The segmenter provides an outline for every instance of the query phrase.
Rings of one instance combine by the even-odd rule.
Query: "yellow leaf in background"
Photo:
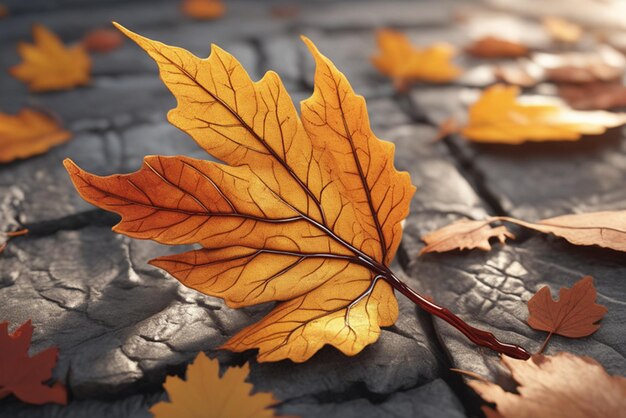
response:
[[[582,28],[578,25],[561,18],[555,17],[546,17],[543,21],[543,26],[552,38],[557,41],[567,43],[577,43],[581,38],[583,34]]]
[[[91,61],[83,46],[79,44],[71,47],[65,47],[59,38],[52,32],[41,25],[34,25],[33,30],[34,44],[20,43],[18,47],[18,52],[22,59],[22,63],[10,69],[11,75],[28,85],[30,90],[36,92],[71,89],[78,86],[87,84],[90,80]]]
[[[326,344],[333,345],[347,355],[354,355],[379,338],[381,326],[391,326],[398,316],[398,307],[391,285],[380,278],[395,255],[402,236],[402,220],[408,215],[411,198],[415,190],[408,173],[394,169],[394,144],[378,139],[371,130],[364,97],[356,95],[346,78],[308,39],[304,39],[316,62],[314,94],[302,103],[301,119],[278,75],[271,71],[254,83],[239,62],[230,54],[214,45],[209,59],[201,59],[184,50],[154,41],[119,27],[158,63],[162,79],[177,99],[177,107],[167,114],[171,123],[191,135],[204,150],[224,164],[184,157],[146,156],[143,167],[133,174],[98,177],[82,170],[69,160],[64,163],[77,189],[88,202],[121,215],[122,220],[113,230],[136,238],[151,239],[168,245],[199,244],[204,248],[150,261],[167,271],[184,284],[208,295],[223,298],[230,307],[243,307],[271,301],[281,302],[262,319],[234,335],[223,347],[236,352],[259,348],[258,361],[276,361],[288,358],[303,363]]]
[[[160,402],[151,407],[150,411],[155,418],[275,418],[274,412],[271,408],[278,402],[271,393],[253,393],[253,384],[245,382],[250,372],[248,362],[241,367],[230,367],[220,378],[219,371],[219,362],[208,358],[202,351],[188,367],[185,380],[172,376],[167,376],[164,386],[169,398],[169,402]]]
[[[462,129],[462,134],[467,138],[476,142],[511,144],[518,144],[528,141],[574,141],[579,139],[584,135],[598,135],[604,133],[607,128],[615,127],[626,123],[626,115],[601,111],[576,111],[569,108],[556,98],[537,96],[527,101],[523,101],[518,98],[520,92],[518,87],[512,86],[495,85],[485,90],[479,99],[470,107],[468,124]]]
[[[24,158],[43,153],[52,147],[68,141],[71,137],[71,133],[63,129],[55,119],[43,113],[28,109],[24,109],[15,115],[11,115],[0,113],[0,163],[9,162],[19,158]]]
[[[418,48],[413,46],[408,38],[403,33],[392,30],[384,29],[377,31],[376,36],[379,49],[379,54],[371,58],[374,66],[383,74],[388,76],[398,83],[404,83],[412,81],[423,81],[437,83],[446,83],[455,79],[462,73],[461,69],[453,65],[451,61],[455,54],[455,48],[448,44],[440,43],[424,48]]]
[[[221,18],[225,13],[226,9],[222,0],[183,0],[181,6],[183,13],[191,18],[203,20],[211,20]]]

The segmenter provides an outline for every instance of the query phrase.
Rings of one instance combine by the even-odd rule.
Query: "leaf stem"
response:
[[[489,348],[501,354],[505,354],[513,358],[527,360],[531,355],[523,348],[516,345],[501,342],[491,333],[474,327],[468,324],[446,308],[438,305],[425,298],[410,288],[394,275],[392,271],[388,269],[384,277],[386,281],[395,289],[404,295],[423,310],[440,318],[452,325],[467,337],[471,341],[477,345]]]
[[[553,334],[553,332],[549,332],[549,333],[543,342],[536,354],[542,354],[546,348]]]

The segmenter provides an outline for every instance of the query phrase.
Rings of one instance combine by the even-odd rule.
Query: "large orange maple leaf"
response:
[[[135,238],[150,239],[167,244],[201,244],[202,249],[155,259],[150,263],[165,270],[187,286],[224,299],[230,307],[242,307],[272,301],[280,302],[266,317],[235,335],[223,347],[237,352],[257,348],[259,361],[275,361],[287,358],[297,362],[305,361],[327,343],[352,356],[379,338],[381,326],[393,325],[399,312],[392,286],[409,296],[417,295],[401,283],[388,268],[402,237],[402,220],[407,216],[414,189],[408,173],[394,169],[394,145],[376,138],[370,127],[364,98],[355,94],[344,75],[307,38],[303,38],[317,63],[313,96],[303,102],[300,118],[278,75],[270,70],[260,82],[253,82],[236,58],[214,45],[209,59],[200,59],[185,50],[153,41],[118,26],[159,64],[162,79],[178,100],[178,106],[167,115],[171,123],[190,134],[203,149],[224,164],[185,157],[147,156],[141,169],[133,174],[98,177],[84,171],[68,160],[65,164],[79,193],[89,202],[123,216],[114,230]]]

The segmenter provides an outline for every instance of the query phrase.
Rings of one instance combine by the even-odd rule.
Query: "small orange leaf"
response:
[[[568,43],[576,43],[580,41],[583,33],[582,28],[578,25],[564,19],[556,17],[548,17],[543,19],[543,26],[553,39],[559,42]]]
[[[598,135],[604,133],[607,128],[619,126],[626,123],[626,115],[600,111],[576,111],[567,107],[555,98],[537,96],[524,101],[517,97],[519,93],[519,88],[515,86],[495,85],[485,90],[479,99],[470,107],[468,124],[462,130],[462,134],[468,139],[475,142],[510,144],[519,144],[529,141],[573,141],[578,140],[584,135]]]
[[[491,250],[491,245],[489,241],[492,238],[496,238],[504,245],[506,238],[515,239],[514,235],[508,231],[505,226],[492,227],[489,220],[481,221],[462,219],[424,236],[421,238],[427,245],[421,250],[419,255],[432,252],[445,252],[458,249],[459,250],[478,248],[485,251]]]
[[[150,263],[166,270],[185,285],[223,299],[234,308],[274,301],[281,302],[264,318],[237,333],[223,347],[236,352],[259,348],[258,361],[276,361],[288,358],[297,362],[305,361],[328,343],[350,356],[379,339],[380,327],[394,324],[399,309],[390,283],[379,279],[395,255],[402,237],[402,220],[407,216],[414,189],[407,172],[398,172],[394,166],[394,145],[376,137],[371,129],[364,98],[355,94],[345,76],[307,38],[303,38],[316,62],[313,96],[302,102],[300,117],[278,75],[270,71],[259,81],[254,83],[239,62],[230,54],[214,45],[208,59],[201,59],[184,50],[154,41],[119,27],[158,63],[162,79],[177,99],[177,106],[167,116],[174,125],[189,133],[204,150],[223,163],[183,157],[146,156],[142,169],[132,174],[101,177],[86,172],[67,159],[65,166],[82,198],[100,207],[121,214],[122,220],[113,230],[137,238],[173,245],[199,243],[203,248],[154,260]]]
[[[414,47],[409,40],[403,33],[392,30],[384,29],[376,31],[376,36],[379,49],[379,54],[371,58],[373,65],[383,74],[393,79],[399,86],[414,81],[424,81],[436,83],[445,83],[454,80],[461,74],[461,70],[450,62],[455,54],[455,49],[449,44],[439,43],[423,49]]]
[[[465,48],[465,51],[471,55],[481,58],[514,58],[527,56],[530,52],[528,47],[522,44],[493,36],[486,36],[475,41],[470,45]]]
[[[96,29],[89,32],[83,37],[82,44],[86,50],[92,52],[104,53],[109,52],[118,48],[123,44],[123,37],[118,30],[107,28],[103,28],[99,29]]]
[[[181,7],[184,14],[195,19],[206,20],[213,20],[222,17],[225,13],[225,6],[222,0],[183,0]]]
[[[529,314],[528,323],[532,328],[571,338],[578,338],[587,336],[595,332],[599,327],[598,323],[607,312],[607,308],[596,303],[596,290],[594,286],[592,277],[586,276],[581,279],[570,289],[564,287],[560,289],[558,301],[553,300],[548,286],[544,286],[529,300],[528,305]]]
[[[498,385],[484,379],[468,381],[468,384],[487,402],[496,403],[497,414],[490,408],[486,408],[493,416],[507,418],[532,418],[539,417],[562,418],[593,418],[622,417],[626,408],[626,377],[609,375],[599,363],[589,357],[581,357],[563,352],[553,356],[537,355],[526,361],[503,356],[501,361],[511,372],[512,376],[518,383],[517,393],[508,392]]]
[[[169,398],[169,402],[163,401],[156,404],[149,409],[155,418],[171,418],[175,417],[194,418],[271,418],[276,416],[272,408],[278,402],[271,393],[257,392],[252,395],[253,387],[251,383],[245,382],[249,374],[249,367],[248,362],[241,367],[231,367],[220,377],[219,362],[208,358],[202,351],[187,368],[186,381],[174,376],[167,376],[164,386]]]
[[[58,348],[49,348],[38,353],[31,357],[28,353],[30,347],[33,330],[31,322],[27,321],[15,330],[12,334],[8,334],[8,322],[0,322],[0,400],[12,394],[24,402],[35,404],[56,403],[65,405],[67,401],[67,395],[65,387],[58,382],[50,386],[45,384],[52,376],[52,370],[56,365],[58,354]]]
[[[10,69],[11,75],[28,85],[31,91],[38,92],[69,89],[86,84],[90,81],[91,60],[81,44],[67,48],[55,34],[41,25],[34,25],[33,30],[34,44],[20,43],[18,47],[18,52],[22,59],[22,63]]]
[[[9,115],[0,113],[0,162],[9,162],[19,158],[25,158],[46,152],[52,147],[63,143],[67,141],[71,138],[71,133],[60,126],[57,120],[43,113],[28,109],[24,109],[15,115]]]

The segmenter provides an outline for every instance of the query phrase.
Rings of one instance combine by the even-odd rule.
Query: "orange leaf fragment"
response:
[[[276,416],[271,408],[278,402],[271,393],[257,392],[252,395],[253,387],[251,383],[246,382],[250,370],[248,362],[241,367],[230,367],[220,378],[219,362],[208,358],[204,353],[200,352],[192,363],[187,367],[186,381],[174,376],[167,376],[164,386],[169,398],[169,402],[163,401],[156,404],[149,409],[155,418],[170,418],[174,417],[197,418],[271,418]]]
[[[70,132],[62,128],[57,120],[43,113],[28,109],[23,109],[15,115],[11,115],[0,113],[0,162],[4,163],[12,161],[19,158],[25,158],[44,153],[52,147],[63,143],[69,140],[72,136]]]
[[[82,40],[82,44],[88,52],[107,53],[120,47],[123,43],[123,37],[118,30],[107,28],[102,28],[89,31]]]
[[[28,85],[31,91],[39,92],[70,89],[79,86],[87,84],[90,80],[91,61],[83,46],[79,45],[69,47],[65,47],[59,38],[52,32],[41,25],[34,25],[33,30],[34,45],[21,42],[18,46],[18,52],[22,59],[22,63],[10,69],[11,75]]]
[[[486,36],[475,41],[470,45],[465,48],[465,51],[471,55],[481,58],[515,58],[527,56],[530,52],[528,47],[517,42],[492,36]]]
[[[376,31],[376,37],[379,49],[379,54],[371,58],[374,66],[383,74],[391,78],[400,86],[406,88],[406,84],[415,81],[424,81],[436,83],[445,83],[454,80],[461,74],[461,70],[450,62],[456,53],[453,46],[443,43],[438,43],[426,48],[418,48],[413,46],[408,38],[402,32],[386,29]]]
[[[166,270],[185,285],[209,295],[223,298],[230,307],[243,307],[270,301],[280,302],[264,319],[240,331],[222,347],[236,352],[259,348],[258,361],[276,361],[288,358],[297,362],[305,361],[326,344],[332,345],[348,355],[354,355],[379,338],[380,327],[394,324],[399,310],[391,285],[380,278],[395,255],[402,236],[402,220],[407,216],[414,189],[408,173],[395,171],[393,144],[378,139],[371,130],[364,98],[355,94],[345,76],[307,38],[303,38],[317,64],[313,95],[302,103],[301,118],[276,72],[268,72],[261,81],[253,82],[238,61],[230,54],[214,45],[210,57],[202,60],[183,49],[153,41],[119,27],[158,63],[162,79],[179,102],[167,115],[171,123],[190,134],[202,148],[222,163],[183,157],[146,156],[142,169],[132,174],[101,177],[85,172],[69,160],[64,163],[80,195],[93,204],[121,215],[122,220],[113,230],[130,236],[172,245],[197,243],[204,248],[150,261],[155,265]]]
[[[206,20],[210,20],[217,19],[223,16],[225,13],[226,8],[222,0],[183,0],[181,6],[182,10],[184,14],[195,19]]]
[[[31,357],[28,355],[33,331],[33,327],[30,320],[16,329],[11,335],[8,331],[8,322],[0,322],[0,372],[0,400],[12,394],[24,402],[34,404],[56,403],[65,405],[67,401],[67,395],[65,387],[58,382],[50,386],[44,383],[52,378],[52,370],[56,364],[59,350],[55,347],[44,350]]]
[[[559,42],[568,43],[576,43],[580,41],[583,33],[582,29],[579,25],[558,17],[548,17],[543,19],[543,26],[553,39]]]
[[[491,245],[489,241],[492,238],[497,238],[501,244],[504,244],[507,238],[514,239],[514,235],[508,231],[505,226],[492,227],[489,220],[484,221],[476,220],[461,219],[449,225],[423,236],[422,239],[427,245],[421,249],[419,255],[432,252],[445,252],[453,250],[461,250],[478,248],[485,251],[491,250]]]
[[[496,404],[496,410],[485,407],[488,416],[499,416],[505,418],[534,418],[539,417],[562,418],[592,418],[621,417],[626,409],[626,377],[609,375],[599,363],[589,357],[581,357],[565,352],[553,356],[537,355],[526,361],[503,356],[501,361],[511,372],[512,377],[519,383],[516,393],[508,392],[498,385],[485,380],[475,380],[467,382],[483,399]]]
[[[519,144],[529,141],[573,141],[578,140],[584,135],[598,135],[603,133],[609,128],[623,125],[626,121],[626,115],[601,111],[576,111],[569,108],[557,99],[549,97],[539,96],[531,97],[526,100],[518,98],[519,88],[515,86],[494,85],[484,91],[480,98],[470,107],[468,124],[461,131],[466,138],[475,142],[510,144]]]
[[[591,276],[586,276],[579,280],[571,289],[562,287],[559,292],[559,297],[557,301],[553,300],[548,286],[544,286],[529,300],[528,305],[529,314],[528,323],[532,328],[571,338],[578,338],[590,335],[596,331],[599,327],[598,323],[607,312],[607,308],[596,303],[596,290]]]

